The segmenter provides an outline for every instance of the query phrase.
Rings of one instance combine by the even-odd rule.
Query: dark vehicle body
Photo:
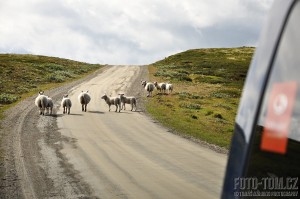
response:
[[[300,154],[300,1],[288,0],[275,0],[269,14],[268,20],[262,34],[256,51],[251,63],[247,76],[236,120],[234,134],[232,140],[223,187],[222,198],[255,198],[263,196],[267,198],[276,198],[285,196],[288,198],[299,198]]]

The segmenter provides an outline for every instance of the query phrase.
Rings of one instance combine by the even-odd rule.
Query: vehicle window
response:
[[[291,185],[291,183],[296,183],[293,188],[299,188],[298,176],[300,176],[300,28],[299,24],[300,14],[300,3],[296,2],[288,19],[280,41],[278,47],[271,70],[258,119],[254,134],[252,149],[251,148],[249,163],[246,176],[262,183],[254,188],[263,191],[278,191],[287,189],[286,185]],[[287,191],[298,191],[298,190],[291,189]]]

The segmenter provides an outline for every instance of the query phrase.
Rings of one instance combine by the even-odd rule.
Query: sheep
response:
[[[44,95],[44,91],[40,91],[36,99],[35,100],[35,104],[39,109],[40,115],[44,115],[45,114],[45,110],[47,106],[48,101],[46,96]]]
[[[131,111],[133,111],[133,107],[135,107],[135,112],[136,110],[136,98],[134,97],[128,97],[123,95],[125,94],[118,94],[120,95],[121,105],[121,111],[124,107],[124,110],[126,110],[125,104],[131,104]]]
[[[152,96],[152,91],[153,91],[155,87],[153,83],[149,82],[148,83],[145,81],[141,81],[142,83],[142,85],[148,93],[147,97]]]
[[[166,83],[160,83],[154,82],[154,84],[158,91],[159,90],[161,92],[165,93],[166,89]]]
[[[109,111],[111,110],[110,107],[111,105],[115,105],[116,107],[116,111],[114,112],[117,112],[119,107],[119,112],[120,112],[121,105],[121,101],[119,97],[109,97],[105,94],[100,98],[103,99],[104,99],[108,105],[109,107]]]
[[[82,111],[85,111],[86,113],[87,108],[87,104],[90,102],[91,98],[89,94],[88,95],[88,91],[84,92],[83,91],[79,94],[78,99],[82,106]]]
[[[173,90],[173,85],[171,83],[167,83],[166,85],[166,89],[169,95]]]
[[[53,102],[52,98],[49,97],[49,96],[45,96],[47,97],[47,104],[46,107],[47,113],[48,115],[50,110],[50,115],[52,115],[53,106]]]
[[[72,105],[72,103],[70,99],[69,97],[68,99],[68,95],[64,95],[62,100],[61,105],[63,108],[63,114],[67,113],[70,114],[70,109]]]

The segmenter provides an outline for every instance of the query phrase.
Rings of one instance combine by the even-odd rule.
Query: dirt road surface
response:
[[[141,104],[146,93],[141,87],[140,80],[147,76],[146,68],[139,66],[109,66],[85,80],[48,92],[55,101],[55,116],[38,116],[38,110],[33,105],[34,98],[28,99],[16,107],[5,122],[4,132],[8,134],[6,144],[7,157],[12,157],[13,161],[7,158],[3,169],[7,172],[0,184],[3,188],[0,195],[6,198],[219,198],[222,185],[227,156],[223,154],[215,152],[196,143],[173,134],[146,115]],[[137,112],[130,112],[130,105],[119,113],[114,112],[115,106],[109,113],[107,103],[100,97],[104,94],[115,96],[119,93],[138,96],[138,108]],[[82,112],[77,97],[81,91],[87,91],[91,94],[92,99],[87,108],[87,112]],[[63,93],[68,93],[73,103],[70,115],[64,115],[60,106],[60,102]]]

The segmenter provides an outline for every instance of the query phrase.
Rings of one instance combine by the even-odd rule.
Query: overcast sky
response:
[[[149,64],[173,54],[190,49],[199,48],[224,47],[256,46],[261,29],[273,0],[267,0],[134,0],[12,0],[0,0],[0,53],[15,53],[44,55],[65,58],[92,63],[109,64]]]

